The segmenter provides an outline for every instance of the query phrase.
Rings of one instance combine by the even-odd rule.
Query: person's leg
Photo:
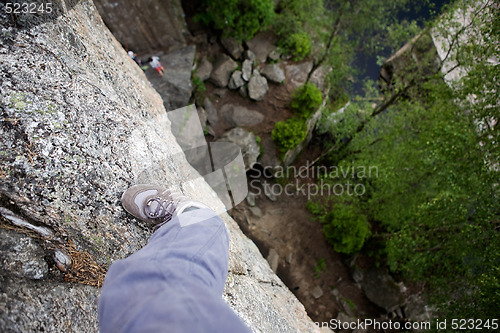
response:
[[[115,262],[108,271],[99,301],[99,320],[101,332],[180,332],[184,333],[197,332],[251,332],[221,298],[227,274],[229,237],[223,221],[211,210],[206,208],[188,211],[174,218],[156,231],[144,248],[126,259]]]

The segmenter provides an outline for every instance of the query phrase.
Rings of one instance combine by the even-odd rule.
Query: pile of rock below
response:
[[[277,50],[275,36],[270,32],[258,34],[243,45],[234,38],[221,38],[220,43],[224,51],[215,56],[212,63],[206,55],[200,62],[194,75],[199,77],[202,81],[208,81],[217,87],[213,92],[214,96],[223,97],[229,90],[238,91],[241,96],[249,98],[254,101],[263,101],[270,88],[270,84],[282,84],[286,83],[288,87],[295,88],[305,83],[313,67],[312,61],[297,63],[286,60],[280,63],[281,55]],[[236,103],[226,103],[217,110],[211,100],[207,97],[203,102],[204,106],[197,109],[205,132],[215,137],[219,137],[221,133],[216,129],[221,129],[221,125],[217,124],[220,118],[230,129],[254,127],[263,121],[264,115],[257,111]],[[273,168],[283,165],[276,155],[276,147],[265,138],[262,143],[263,151],[260,162]],[[311,81],[320,87],[328,71],[321,67],[312,72]],[[244,161],[251,165],[256,162]]]
[[[280,84],[285,81],[285,73],[279,64],[266,64],[265,62],[268,58],[274,61],[278,61],[281,55],[277,52],[274,39],[266,35],[259,35],[246,43],[248,48],[244,50],[243,45],[233,38],[222,38],[221,43],[228,54],[222,53],[217,55],[213,64],[205,56],[201,61],[196,71],[196,75],[203,81],[208,80],[216,86],[220,88],[227,88],[231,90],[238,90],[242,96],[247,97],[255,101],[262,101],[269,90],[268,80],[273,83]],[[257,62],[263,64],[257,69]]]
[[[252,100],[259,101],[263,99],[269,89],[268,83],[265,77],[261,76],[259,72],[254,67],[254,59],[255,57],[252,52],[247,50],[245,54],[246,59],[242,62],[241,69],[236,69],[240,66],[231,58],[224,54],[220,54],[216,60],[209,78],[210,81],[217,86],[223,88],[227,87],[231,90],[239,90],[241,95],[250,97]],[[202,69],[209,68],[205,64]]]

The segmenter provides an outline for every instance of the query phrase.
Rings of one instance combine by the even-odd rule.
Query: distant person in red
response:
[[[160,75],[161,76],[163,76],[164,72],[164,69],[161,63],[160,62],[160,58],[156,56],[152,56],[154,57],[148,59],[150,66],[156,70]]]

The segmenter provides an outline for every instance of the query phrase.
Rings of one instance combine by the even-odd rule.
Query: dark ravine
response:
[[[152,231],[147,226],[127,215],[119,203],[120,194],[132,184],[140,182],[162,183],[217,208],[221,203],[203,179],[180,157],[181,150],[171,132],[162,99],[153,89],[141,70],[128,56],[122,46],[104,25],[92,1],[77,1],[58,18],[23,30],[16,28],[3,9],[0,13],[0,111],[0,205],[31,224],[48,229],[54,237],[49,240],[26,228],[13,226],[4,209],[0,218],[0,255],[3,269],[0,278],[0,330],[4,332],[44,331],[49,332],[98,332],[97,303],[102,272],[111,262],[129,255],[145,245]],[[273,272],[254,244],[242,234],[238,226],[227,214],[222,214],[231,236],[229,273],[224,298],[255,332],[319,332],[307,315],[302,305]],[[62,251],[70,257],[71,265],[66,266],[57,251]],[[58,6],[62,1],[52,1]]]

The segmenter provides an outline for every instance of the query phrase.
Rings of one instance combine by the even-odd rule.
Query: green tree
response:
[[[352,205],[340,204],[341,205],[336,205],[332,211],[320,219],[323,224],[323,231],[328,242],[334,247],[335,251],[342,253],[351,254],[360,250],[365,242],[369,237],[371,233],[370,229],[371,227],[367,220],[366,216],[362,214]]]
[[[212,23],[215,28],[223,31],[223,35],[227,37],[229,36],[234,37],[240,40],[246,40],[250,39],[259,31],[268,27],[273,22],[274,14],[274,0],[205,0],[205,11],[196,16],[197,19],[208,25]]]
[[[322,0],[283,0],[279,2],[277,9],[277,16],[273,26],[278,36],[278,45],[287,53],[292,55],[297,62],[312,53],[312,42],[320,37],[320,30],[325,27],[323,19],[325,15],[325,10]]]
[[[470,14],[471,23],[463,27],[446,19],[453,13],[442,17],[443,33],[451,31],[446,38],[450,45],[446,60],[456,64],[443,73],[443,62],[437,68],[432,66],[434,56],[419,63],[408,62],[380,97],[370,86],[366,96],[354,100],[337,122],[332,122],[333,137],[338,140],[329,150],[330,162],[340,165],[378,166],[378,177],[356,180],[363,183],[367,190],[365,195],[355,202],[356,208],[379,228],[378,237],[385,241],[386,260],[392,270],[401,273],[408,278],[426,282],[429,288],[429,296],[444,317],[481,318],[493,318],[500,302],[499,286],[500,242],[498,235],[500,215],[498,128],[499,107],[497,89],[500,75],[497,57],[499,53],[499,10],[493,1],[484,1],[471,7],[471,2],[463,1],[455,6]],[[453,83],[444,77],[458,67],[462,76]],[[414,44],[410,49],[415,52],[429,40],[424,32],[421,37],[422,44]],[[371,103],[380,99],[374,108]]]
[[[321,91],[317,87],[314,83],[306,83],[295,90],[292,95],[291,107],[293,112],[301,116],[302,117],[307,118],[321,106],[323,100]]]
[[[284,45],[285,47],[293,57],[294,60],[297,61],[301,60],[306,57],[311,53],[311,47],[312,49],[311,41],[309,35],[303,32],[298,32],[290,35],[285,39]]]

